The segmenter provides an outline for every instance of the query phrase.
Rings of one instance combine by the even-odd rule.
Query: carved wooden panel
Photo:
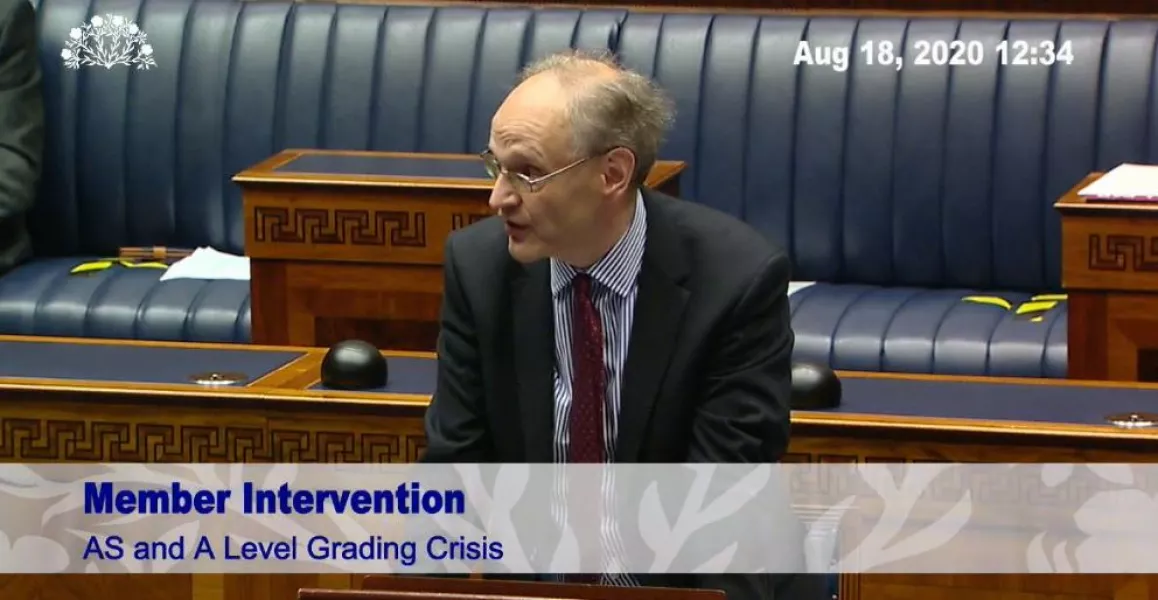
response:
[[[395,433],[252,429],[244,427],[164,424],[160,423],[103,423],[90,420],[40,420],[0,418],[0,462],[169,462],[415,462],[425,446],[422,439]]]
[[[1062,219],[1062,283],[1068,296],[1067,328],[1068,376],[1075,379],[1130,381],[1158,381],[1158,369],[1152,356],[1158,348],[1158,233],[1158,207],[1148,203],[1139,204],[1100,202],[1080,196],[1079,191],[1100,177],[1100,173],[1092,173],[1072,188],[1054,204]]]
[[[1089,258],[1088,265],[1091,270],[1108,271],[1127,271],[1150,272],[1158,271],[1158,235],[1148,236],[1137,234],[1107,234],[1091,233],[1089,237]]]
[[[252,226],[255,241],[287,244],[316,244],[337,245],[425,247],[427,243],[426,214],[422,212],[409,212],[394,210],[306,208],[256,206],[253,210]]]
[[[385,409],[369,414],[354,412],[338,403],[311,411],[282,411],[259,406],[209,404],[170,397],[152,399],[130,397],[28,393],[7,391],[0,397],[0,462],[135,462],[160,463],[249,462],[343,463],[360,462],[414,462],[425,447],[420,411],[402,414]],[[349,588],[355,583],[350,575],[0,575],[0,598],[73,600],[292,600],[300,587]]]
[[[21,402],[17,397],[6,397],[0,404],[0,462],[54,462],[58,461],[170,463],[239,462],[292,462],[303,463],[416,462],[425,446],[420,412],[408,417],[351,414],[335,405],[333,412],[285,413],[254,407],[249,409],[231,408],[165,407],[174,400],[153,406],[60,402]]]
[[[415,462],[424,446],[421,439],[398,433],[331,431],[303,428],[240,427],[225,425],[200,425],[173,423],[0,418],[0,462],[27,462],[50,461],[181,463],[230,462],[293,462],[304,463]]]
[[[313,186],[287,184],[271,190],[266,188],[244,190],[244,211],[246,222],[246,254],[252,258],[304,261],[343,262],[441,267],[444,241],[465,215],[488,215],[487,192],[483,190],[400,189],[368,190],[358,187],[330,189]]]
[[[1085,212],[1072,210],[1062,213],[1062,282],[1067,291],[1081,291],[1158,292],[1158,234],[1154,234],[1158,221],[1158,210],[1147,214],[1134,214],[1122,209],[1122,216],[1108,209],[1097,211],[1088,208]]]
[[[452,215],[452,230],[457,230],[473,224],[483,220],[489,216],[488,214],[468,213],[456,213]]]

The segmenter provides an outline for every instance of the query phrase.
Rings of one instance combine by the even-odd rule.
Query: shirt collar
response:
[[[641,193],[637,193],[635,213],[631,224],[625,233],[605,256],[588,269],[584,270],[593,279],[621,297],[626,297],[632,289],[641,270],[646,238],[646,210]],[[558,296],[581,270],[556,259],[551,258],[551,288],[553,296]]]

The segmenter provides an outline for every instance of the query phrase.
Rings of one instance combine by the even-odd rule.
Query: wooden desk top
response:
[[[387,406],[424,408],[429,403],[429,394],[411,392],[364,394],[311,390],[319,381],[321,363],[328,349],[313,348],[209,343],[179,343],[147,341],[0,335],[0,358],[21,356],[21,360],[0,360],[0,402],[21,395],[73,397],[82,394],[98,399],[102,397],[136,398],[142,401],[179,401],[187,407],[191,402],[211,406],[227,405],[234,401],[273,407],[347,411]],[[210,372],[243,374],[244,380],[232,385],[201,385],[190,378]],[[382,353],[391,361],[433,362],[433,354],[389,351]]]
[[[361,413],[421,416],[429,402],[436,356],[428,353],[384,352],[390,362],[392,391],[335,391],[320,386],[320,366],[327,349],[223,344],[183,344],[156,342],[11,336],[0,336],[0,357],[15,345],[28,345],[20,354],[39,358],[44,368],[4,361],[0,366],[0,405],[4,400],[86,396],[87,400],[136,398],[143,402],[179,402],[184,406],[226,407],[239,403],[249,406],[345,414]],[[852,372],[840,372],[846,395],[842,407],[832,411],[795,411],[792,425],[801,432],[855,432],[859,435],[888,436],[901,429],[915,434],[1016,437],[1029,441],[1033,438],[1080,438],[1085,442],[1158,442],[1158,429],[1123,429],[1106,424],[1107,413],[1158,413],[1158,385],[1148,384]],[[132,359],[99,379],[48,377],[35,369],[60,370],[45,354],[80,356],[86,349],[95,349],[112,361]],[[164,370],[160,361],[178,362],[181,368],[168,368],[169,378],[183,377],[184,371],[203,371],[227,362],[233,369],[254,371],[246,384],[209,386],[183,381],[158,381]],[[160,351],[173,353],[167,360]]]
[[[1158,216],[1158,203],[1152,202],[1109,202],[1090,199],[1079,195],[1080,191],[1103,176],[1105,172],[1093,172],[1085,177],[1063,195],[1053,206],[1064,216],[1133,216],[1154,217]]]
[[[425,188],[490,190],[493,186],[478,155],[458,154],[383,152],[309,149],[287,149],[237,174],[232,181],[242,184],[315,185],[402,188]],[[657,188],[672,180],[684,170],[685,163],[677,161],[657,161],[646,183],[648,187]]]

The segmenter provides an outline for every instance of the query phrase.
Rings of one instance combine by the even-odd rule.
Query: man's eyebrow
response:
[[[500,160],[500,162],[506,163],[529,164],[538,162],[534,157],[534,156],[520,150],[516,149],[510,151],[504,160]],[[498,158],[498,155],[492,149],[488,148],[488,150]]]
[[[550,163],[544,155],[534,146],[518,140],[513,140],[513,143],[506,145],[507,149],[506,156],[498,162],[504,165],[511,164],[515,164],[519,166],[541,169]],[[494,149],[492,143],[488,143],[487,150],[498,159],[499,155]]]

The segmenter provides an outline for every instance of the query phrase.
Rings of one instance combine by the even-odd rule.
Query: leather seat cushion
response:
[[[1034,320],[994,305],[964,302],[965,296],[995,296],[1005,299],[1015,308],[1030,299],[1030,294],[816,283],[791,295],[793,325],[796,335],[795,359],[820,362],[844,370],[1064,378],[1066,370],[1066,306],[1064,301]],[[67,336],[207,342],[248,342],[250,338],[249,283],[244,281],[160,280],[160,270],[115,268],[79,275],[68,274],[73,267],[92,258],[53,258],[32,261],[0,279],[0,334]]]
[[[106,338],[201,342],[248,342],[250,338],[249,282],[232,280],[177,280],[159,282],[162,271],[156,269],[113,267],[106,270],[73,275],[69,272],[79,264],[96,259],[79,257],[35,259],[0,278],[0,334]]]
[[[943,374],[1065,378],[1066,371],[1066,302],[1037,315],[1015,315],[1017,308],[1032,298],[1031,294],[955,289],[933,289],[816,283],[791,295],[792,319],[796,337],[794,359],[817,362],[842,370]],[[969,296],[997,296],[1009,302],[1013,308],[964,301]]]

